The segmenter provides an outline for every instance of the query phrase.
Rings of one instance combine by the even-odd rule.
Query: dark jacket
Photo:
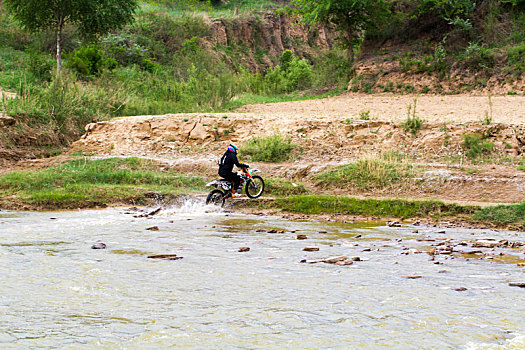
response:
[[[240,168],[241,167],[241,163],[239,162],[237,157],[235,153],[231,151],[227,150],[221,158],[219,162],[219,169],[218,174],[223,177],[233,172],[233,166],[235,165]]]

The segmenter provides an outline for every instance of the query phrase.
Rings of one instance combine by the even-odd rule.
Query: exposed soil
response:
[[[213,114],[181,114],[157,116],[142,116],[122,118],[111,121],[88,125],[84,136],[72,146],[71,151],[94,155],[141,156],[164,160],[178,170],[214,176],[218,157],[230,142],[241,144],[256,135],[263,136],[278,132],[289,136],[302,150],[295,161],[284,164],[256,164],[270,177],[281,177],[304,182],[317,193],[320,189],[313,186],[310,175],[317,173],[332,165],[348,163],[364,156],[393,149],[406,153],[419,170],[417,178],[392,190],[322,189],[330,193],[354,195],[368,197],[392,197],[436,199],[471,204],[514,203],[524,201],[525,173],[517,170],[515,162],[525,149],[525,96],[492,96],[492,123],[485,125],[479,121],[488,107],[488,96],[418,96],[417,112],[425,121],[415,137],[403,128],[402,123],[406,118],[406,106],[414,101],[415,96],[373,95],[349,94],[322,100],[291,102],[242,107],[243,113]],[[463,134],[480,133],[496,146],[488,163],[471,164],[463,156]],[[359,120],[359,113],[365,108],[370,111],[371,120]]]

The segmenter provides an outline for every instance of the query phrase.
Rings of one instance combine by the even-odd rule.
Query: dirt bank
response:
[[[84,136],[72,145],[71,152],[97,155],[128,156],[132,155],[160,159],[183,172],[194,172],[215,176],[216,160],[230,141],[241,145],[255,135],[262,136],[278,132],[290,136],[303,152],[298,152],[294,161],[282,164],[256,164],[266,172],[266,176],[279,177],[304,182],[315,192],[323,191],[344,195],[433,199],[466,203],[515,203],[524,200],[525,173],[517,170],[515,163],[525,149],[525,97],[510,96],[492,97],[493,121],[488,125],[479,121],[488,103],[488,96],[430,96],[418,97],[418,112],[425,120],[415,137],[403,127],[407,104],[413,103],[414,96],[371,95],[356,95],[351,94],[323,100],[282,103],[243,107],[244,113],[212,114],[180,114],[121,118],[112,121],[88,125]],[[333,165],[349,163],[367,155],[380,153],[389,150],[396,150],[408,155],[411,163],[419,169],[413,181],[393,190],[331,189],[319,190],[311,180],[311,176]],[[465,150],[462,146],[464,135],[474,133],[484,135],[495,147],[484,162],[473,164],[464,156]],[[359,114],[364,105],[369,107],[371,120],[360,120]]]

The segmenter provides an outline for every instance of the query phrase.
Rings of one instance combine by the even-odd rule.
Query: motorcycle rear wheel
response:
[[[206,199],[206,205],[212,204],[214,205],[223,207],[225,202],[225,197],[224,192],[218,189],[213,189],[215,190],[210,191]]]
[[[264,180],[259,176],[257,175],[252,177],[252,178],[247,180],[245,187],[245,191],[247,196],[252,199],[257,198],[261,196],[264,190],[265,186]]]

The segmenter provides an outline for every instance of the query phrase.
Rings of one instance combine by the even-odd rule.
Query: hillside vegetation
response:
[[[419,90],[413,85],[379,81],[383,68],[368,74],[357,69],[357,75],[348,64],[346,52],[335,46],[337,33],[296,25],[287,8],[288,1],[219,0],[207,1],[162,0],[141,2],[133,23],[118,31],[87,41],[78,36],[73,27],[65,27],[63,36],[64,68],[61,79],[56,78],[54,61],[55,33],[49,31],[33,34],[23,31],[0,3],[0,88],[16,94],[15,98],[2,98],[2,111],[15,118],[17,130],[1,131],[0,143],[4,146],[17,145],[17,134],[30,127],[34,132],[32,141],[36,146],[66,144],[78,137],[87,123],[121,116],[183,112],[225,111],[247,103],[308,98],[326,92],[337,93],[346,88],[349,81],[351,90],[367,92],[388,91],[401,93],[439,91],[439,86],[427,86]],[[496,75],[505,81],[517,80],[525,70],[525,2],[521,0],[498,1],[494,0],[395,0],[388,3],[389,9],[385,23],[357,35],[353,46],[359,60],[378,64],[392,61],[404,73],[433,75],[444,81],[452,79],[450,72],[460,70],[465,76],[474,75],[476,84],[482,88],[490,77]]]

